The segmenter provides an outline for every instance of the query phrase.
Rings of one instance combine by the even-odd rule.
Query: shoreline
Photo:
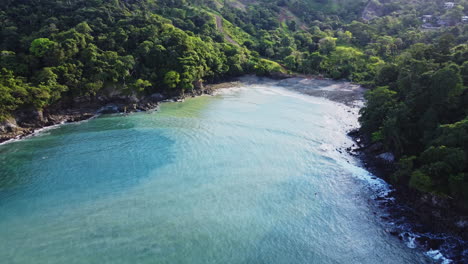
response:
[[[362,162],[362,167],[368,171],[374,176],[389,185],[389,190],[382,193],[376,192],[369,201],[380,211],[379,216],[386,232],[397,238],[411,248],[418,248],[428,257],[442,263],[465,263],[468,257],[464,251],[467,247],[468,235],[468,228],[456,226],[460,223],[468,225],[468,220],[464,217],[462,212],[444,202],[442,198],[427,194],[422,196],[405,186],[391,184],[390,177],[396,167],[396,162],[392,154],[384,152],[382,148],[373,146],[368,138],[359,133],[359,128],[349,131],[348,135],[353,141],[355,146],[341,149]],[[341,83],[328,79],[293,75],[278,82],[280,86],[311,96],[320,97],[343,104],[352,108],[358,109],[363,108],[365,87],[346,81],[344,86],[340,84],[337,91],[331,91],[327,89],[301,89],[315,82],[326,84],[330,81]]]
[[[62,107],[60,103],[53,107],[40,112],[35,110],[19,112],[17,116],[8,119],[0,124],[0,145],[6,144],[30,137],[44,130],[60,126],[64,124],[81,122],[95,118],[102,114],[128,114],[138,112],[158,111],[160,104],[166,102],[183,102],[186,98],[195,97],[206,95],[213,95],[216,89],[228,88],[238,84],[239,82],[226,81],[218,83],[205,85],[205,88],[194,93],[186,93],[179,95],[169,96],[157,93],[139,98],[134,97],[109,99],[96,102],[85,102],[84,107],[70,108]],[[23,121],[18,122],[18,119]]]
[[[393,186],[388,195],[377,195],[369,200],[382,212],[380,217],[385,227],[384,231],[400,239],[411,248],[419,247],[431,258],[440,260],[445,257],[453,261],[448,263],[463,263],[465,256],[463,250],[466,245],[466,237],[462,236],[457,241],[454,230],[455,223],[447,224],[447,220],[453,220],[454,213],[447,219],[443,219],[445,215],[439,212],[439,219],[434,217],[434,212],[420,210],[428,207],[433,200],[430,196],[416,204],[410,190],[401,186]],[[134,98],[124,98],[110,99],[100,102],[95,102],[80,108],[74,108],[65,109],[59,105],[56,109],[49,109],[38,115],[43,121],[36,123],[31,123],[32,127],[20,128],[18,134],[11,133],[9,137],[0,131],[0,145],[5,144],[33,136],[47,129],[52,129],[63,124],[80,122],[94,118],[101,114],[122,113],[128,113],[144,111],[157,111],[161,102],[180,102],[187,98],[214,94],[216,90],[230,88],[238,86],[251,76],[248,75],[244,77],[228,79],[218,83],[207,84],[203,90],[199,90],[195,93],[187,93],[182,95],[170,96],[159,94],[154,94],[140,98],[135,102]],[[373,149],[369,140],[356,129],[347,134],[355,143],[356,147],[342,149],[360,160],[364,168],[378,178],[388,182],[396,163],[378,159],[379,149]],[[292,86],[296,85],[300,86],[309,84],[300,81],[325,81],[330,80],[311,76],[307,77],[295,75],[288,75],[288,77],[278,78],[269,78],[276,81],[287,79],[281,86],[287,86],[296,91],[311,96],[321,97],[347,105],[348,95],[341,91],[344,96],[338,97],[328,91],[301,92]],[[354,96],[364,92],[364,89],[358,90],[351,89]],[[355,101],[364,100],[356,97]],[[349,86],[354,84],[347,82]],[[361,106],[351,105],[355,107]]]
[[[392,188],[387,195],[378,195],[370,201],[384,212],[380,217],[384,223],[385,231],[405,243],[410,248],[420,248],[425,251],[425,255],[441,263],[466,263],[468,256],[466,250],[468,243],[468,219],[449,200],[429,194],[422,194],[410,189],[406,186],[392,184],[390,178],[397,165],[395,161],[390,161],[379,157],[382,153],[370,142],[369,138],[364,135],[358,129],[349,131],[348,136],[355,142],[356,148],[345,150],[351,155],[361,160],[364,168],[375,176],[387,182]]]
[[[44,129],[57,126],[64,124],[80,122],[94,118],[102,114],[111,114],[122,113],[127,114],[135,112],[158,111],[160,103],[167,102],[182,102],[187,98],[205,95],[213,95],[216,90],[238,86],[242,77],[231,77],[218,82],[209,83],[201,86],[202,88],[192,92],[176,95],[167,95],[160,93],[156,93],[138,98],[134,95],[128,96],[118,96],[114,98],[107,98],[104,96],[97,96],[91,100],[74,102],[80,106],[76,107],[67,107],[69,102],[60,102],[43,111],[29,109],[17,111],[14,116],[0,123],[0,146],[32,136]],[[281,73],[266,77],[275,80],[279,80],[297,77],[295,74],[283,74]],[[308,76],[307,79],[314,79],[316,76]],[[253,75],[244,75],[247,76],[255,76]]]

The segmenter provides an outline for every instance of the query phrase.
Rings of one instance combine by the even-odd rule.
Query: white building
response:
[[[462,20],[461,18],[462,22],[466,23],[467,21],[468,23],[468,16],[462,16]]]
[[[423,15],[422,18],[423,23],[427,23],[427,22],[432,20],[433,16],[431,15]]]
[[[449,9],[453,8],[455,5],[455,3],[453,2],[445,2],[444,4],[444,8]]]

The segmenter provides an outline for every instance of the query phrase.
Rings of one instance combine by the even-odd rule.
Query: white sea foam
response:
[[[41,135],[44,135],[45,133],[58,128],[65,124],[73,124],[71,123],[67,123],[66,121],[63,121],[58,124],[53,125],[40,128],[34,130],[34,132],[25,136],[18,136],[4,142],[0,143],[0,146],[23,140],[23,139],[27,139],[33,137]],[[86,122],[99,116],[99,113],[91,118],[76,122],[72,123],[75,124],[79,124],[85,122]]]
[[[3,145],[19,141],[25,139],[40,135],[44,135],[45,132],[55,129],[59,127],[65,123],[66,122],[61,122],[61,123],[54,125],[41,128],[34,130],[34,132],[28,135],[24,136],[18,136],[14,138],[1,143],[0,144],[1,145]]]
[[[0,146],[3,145],[9,144],[20,140],[23,138],[20,138],[19,136],[8,140],[1,143],[0,142]]]
[[[438,250],[430,250],[426,252],[425,255],[441,263],[442,264],[449,264],[453,262],[452,260],[448,259]]]
[[[407,232],[403,234],[407,235],[403,237],[405,237],[405,243],[408,248],[415,249],[417,246],[416,242],[416,238],[420,236],[410,233]]]

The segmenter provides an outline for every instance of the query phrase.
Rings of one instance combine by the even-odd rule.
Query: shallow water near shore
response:
[[[291,88],[301,83],[247,80],[240,87],[222,90],[217,95],[194,98],[182,103],[163,103],[160,112],[105,116],[77,124],[68,124],[27,139],[0,146],[0,259],[6,263],[432,263],[430,259],[417,250],[409,248],[387,232],[367,199],[374,194],[369,186],[383,184],[361,167],[358,160],[339,150],[354,144],[345,132],[357,126],[357,109],[328,99],[340,101],[334,93],[327,99],[302,94]],[[313,83],[320,87],[331,88],[324,83]],[[314,95],[318,91],[300,91]]]

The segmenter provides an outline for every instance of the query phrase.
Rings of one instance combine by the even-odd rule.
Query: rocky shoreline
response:
[[[105,99],[103,98],[91,101],[81,102],[79,106],[75,107],[66,107],[66,102],[61,102],[53,107],[42,110],[44,111],[32,110],[24,110],[15,112],[13,117],[11,117],[0,124],[0,143],[15,139],[20,139],[35,133],[39,129],[56,125],[81,121],[89,119],[97,115],[124,112],[129,113],[139,111],[145,111],[156,108],[163,97],[159,98],[146,97],[142,98],[113,98]]]
[[[422,194],[402,185],[393,185],[391,190],[376,194],[370,203],[376,207],[376,213],[381,219],[386,232],[397,237],[412,248],[420,248],[430,257],[437,260],[437,263],[468,263],[468,219],[466,212],[461,211],[451,200],[428,194]],[[353,108],[362,108],[363,96],[366,90],[362,86],[346,82],[338,82],[314,76],[307,77],[291,76],[291,77],[278,82],[277,85],[311,96],[321,97],[344,104]],[[361,160],[367,170],[377,177],[388,183],[391,182],[391,176],[397,167],[395,155],[385,151],[382,144],[373,144],[368,136],[364,135],[357,129],[348,133],[355,143],[354,146],[340,151],[345,151]]]
[[[414,248],[418,247],[426,251],[426,255],[443,263],[468,263],[468,219],[467,212],[463,211],[448,198],[444,198],[429,194],[423,194],[402,185],[393,185],[390,193],[375,197],[374,201],[384,213],[381,217],[386,223],[386,231],[402,240],[410,247]],[[391,176],[397,167],[394,156],[390,153],[384,152],[382,145],[372,143],[366,135],[361,134],[359,130],[353,130],[347,134],[355,141],[356,147],[347,149],[348,153],[361,159],[368,171],[387,182],[391,182]]]
[[[63,100],[52,106],[41,111],[33,109],[25,109],[20,111],[16,111],[13,116],[0,123],[0,144],[11,140],[20,139],[31,135],[40,129],[60,124],[77,122],[89,119],[101,114],[123,113],[127,113],[149,111],[157,111],[161,102],[180,102],[185,100],[185,98],[205,95],[212,95],[215,89],[229,87],[236,84],[232,82],[225,82],[217,84],[212,84],[204,86],[192,93],[185,93],[181,95],[168,95],[159,93],[155,93],[148,96],[138,96],[132,95],[124,96],[120,95],[108,96],[101,95],[91,99],[87,98],[81,98],[71,101]]]
[[[390,194],[378,196],[374,199],[377,205],[384,213],[381,217],[386,224],[386,231],[404,241],[411,247],[419,247],[428,252],[435,252],[433,258],[437,258],[437,252],[450,259],[454,263],[468,263],[468,217],[447,199],[442,198],[427,194],[423,195],[406,187],[396,185]],[[181,95],[166,95],[157,93],[146,96],[99,96],[91,100],[63,101],[43,111],[25,110],[16,112],[14,117],[0,123],[0,143],[14,139],[21,139],[34,133],[39,129],[55,125],[80,121],[92,118],[99,114],[126,113],[157,110],[161,102],[173,102],[182,101],[186,98],[207,94],[212,95],[215,90],[237,86],[240,82],[236,79],[233,80],[207,85],[201,89],[197,89],[195,93],[188,93]],[[355,142],[356,147],[346,149],[347,152],[363,161],[366,169],[385,181],[390,183],[390,177],[396,168],[395,157],[390,153],[384,152],[383,146],[371,143],[368,137],[362,134],[357,130],[353,130],[348,134]],[[362,91],[354,87],[347,87],[346,97],[352,96],[352,100],[344,101],[343,96],[338,96],[329,91],[301,91],[298,87],[309,84],[307,81],[324,79],[308,76],[303,84],[294,78],[279,84],[283,86],[293,87],[300,92],[315,96],[323,97],[350,105],[354,105]],[[288,76],[270,76],[274,79],[280,80],[298,76],[286,75]]]
[[[173,102],[182,101],[186,98],[199,96],[204,94],[211,95],[216,89],[229,88],[239,84],[238,78],[229,78],[221,81],[205,85],[200,82],[194,83],[196,89],[192,92],[176,95],[170,95],[159,93],[155,93],[148,96],[124,95],[119,94],[114,91],[107,91],[103,94],[92,98],[84,97],[71,100],[64,99],[58,102],[54,105],[43,110],[29,109],[23,109],[14,113],[12,117],[0,122],[0,144],[11,140],[20,139],[32,135],[38,130],[43,128],[66,123],[78,122],[92,118],[100,114],[123,113],[130,113],[134,112],[156,110],[161,102]],[[294,74],[287,74],[278,72],[270,74],[268,78],[280,80],[299,76]],[[314,78],[317,76],[307,76],[307,78]]]
[[[428,256],[441,262],[447,259],[445,263],[468,263],[468,218],[466,212],[462,211],[448,199],[443,198],[428,194],[422,194],[402,185],[393,185],[391,192],[380,193],[374,197],[372,204],[377,206],[379,214],[385,227],[386,232],[397,237],[410,247],[420,247]],[[318,76],[289,76],[289,78],[280,78],[278,85],[307,95],[321,97],[344,104],[353,108],[361,108],[364,99],[363,95],[366,89],[361,86],[347,82],[337,82]],[[359,130],[353,130],[348,134],[355,143],[354,147],[343,149],[363,162],[367,170],[377,177],[383,179],[386,183],[392,182],[390,178],[397,167],[395,155],[385,151],[382,144],[373,144],[368,136],[361,134]]]

